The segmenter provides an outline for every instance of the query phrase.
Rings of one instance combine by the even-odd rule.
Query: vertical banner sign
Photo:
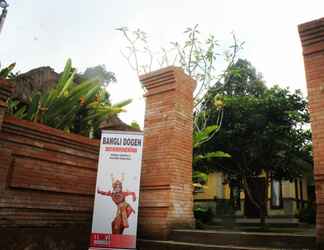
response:
[[[119,131],[102,131],[96,188],[91,238],[90,241],[91,249],[103,249],[107,248],[112,249],[136,249],[137,222],[138,218],[138,205],[141,165],[142,159],[143,137],[143,133],[139,132]]]

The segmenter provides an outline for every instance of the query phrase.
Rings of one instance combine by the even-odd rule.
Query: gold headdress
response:
[[[113,174],[111,174],[112,186],[114,188],[118,185],[122,186],[122,182],[123,182],[125,178],[125,174],[123,172],[122,175],[120,179],[120,180],[116,178],[114,178]]]

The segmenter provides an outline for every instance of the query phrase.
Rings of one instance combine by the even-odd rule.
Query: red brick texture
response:
[[[5,102],[12,92],[7,82],[1,81],[0,86],[0,226],[3,232],[11,228],[20,232],[24,228],[30,228],[30,234],[37,234],[37,228],[42,226],[52,232],[51,226],[69,225],[83,225],[83,237],[88,237],[92,214],[99,148],[99,141],[90,139],[77,135],[71,134],[39,124],[10,117],[5,115],[6,106]],[[140,77],[147,91],[146,96],[145,132],[142,175],[141,180],[139,231],[142,237],[165,239],[172,228],[191,228],[194,224],[193,214],[192,177],[192,126],[193,92],[196,83],[179,68],[169,67]]]
[[[14,90],[14,85],[7,80],[3,79],[0,79],[0,100],[6,102],[7,100],[12,94]]]
[[[99,145],[99,141],[72,134],[67,134],[62,131],[39,124],[5,116],[0,131],[0,226],[40,226],[57,225],[70,223],[85,223],[89,224],[91,220],[95,187]]]
[[[302,45],[308,92],[309,104],[311,119],[311,125],[312,131],[314,164],[315,164],[314,172],[316,184],[317,219],[316,224],[317,240],[320,245],[324,247],[324,18],[322,18],[317,20],[299,25],[299,32]]]
[[[7,107],[6,103],[4,101],[0,100],[0,132],[1,130],[1,129],[3,121]]]
[[[143,162],[141,182],[140,207],[140,216],[139,220],[140,232],[141,237],[165,239],[172,228],[183,227],[191,228],[194,224],[193,214],[192,177],[192,134],[193,124],[192,120],[193,100],[193,91],[196,85],[195,81],[184,73],[180,68],[173,67],[169,67],[141,76],[140,79],[147,91],[145,95],[146,99],[146,107],[144,133],[144,141]]]

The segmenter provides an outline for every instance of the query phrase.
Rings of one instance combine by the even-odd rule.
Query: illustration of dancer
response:
[[[124,192],[123,189],[124,174],[122,174],[122,176],[121,180],[116,179],[116,181],[113,176],[114,175],[111,175],[112,183],[112,191],[108,191],[108,192],[103,191],[98,188],[97,193],[103,195],[111,197],[113,202],[114,202],[117,207],[117,212],[115,217],[111,224],[112,230],[112,234],[123,234],[124,229],[129,227],[128,220],[129,216],[133,213],[135,213],[135,211],[126,201],[126,197],[130,195],[132,196],[134,203],[136,200],[136,194],[133,192]]]

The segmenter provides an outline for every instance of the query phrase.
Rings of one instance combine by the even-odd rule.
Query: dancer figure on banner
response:
[[[134,203],[136,200],[136,196],[135,192],[127,192],[129,191],[124,192],[123,189],[124,174],[122,174],[122,176],[120,180],[119,179],[115,179],[113,175],[111,175],[112,185],[112,191],[108,191],[108,192],[103,191],[98,188],[97,193],[103,195],[110,197],[117,207],[117,210],[116,215],[114,219],[111,224],[112,230],[112,234],[123,234],[124,229],[129,227],[128,219],[133,212],[135,215],[135,211],[126,201],[126,197],[128,196],[132,196],[132,199]]]

